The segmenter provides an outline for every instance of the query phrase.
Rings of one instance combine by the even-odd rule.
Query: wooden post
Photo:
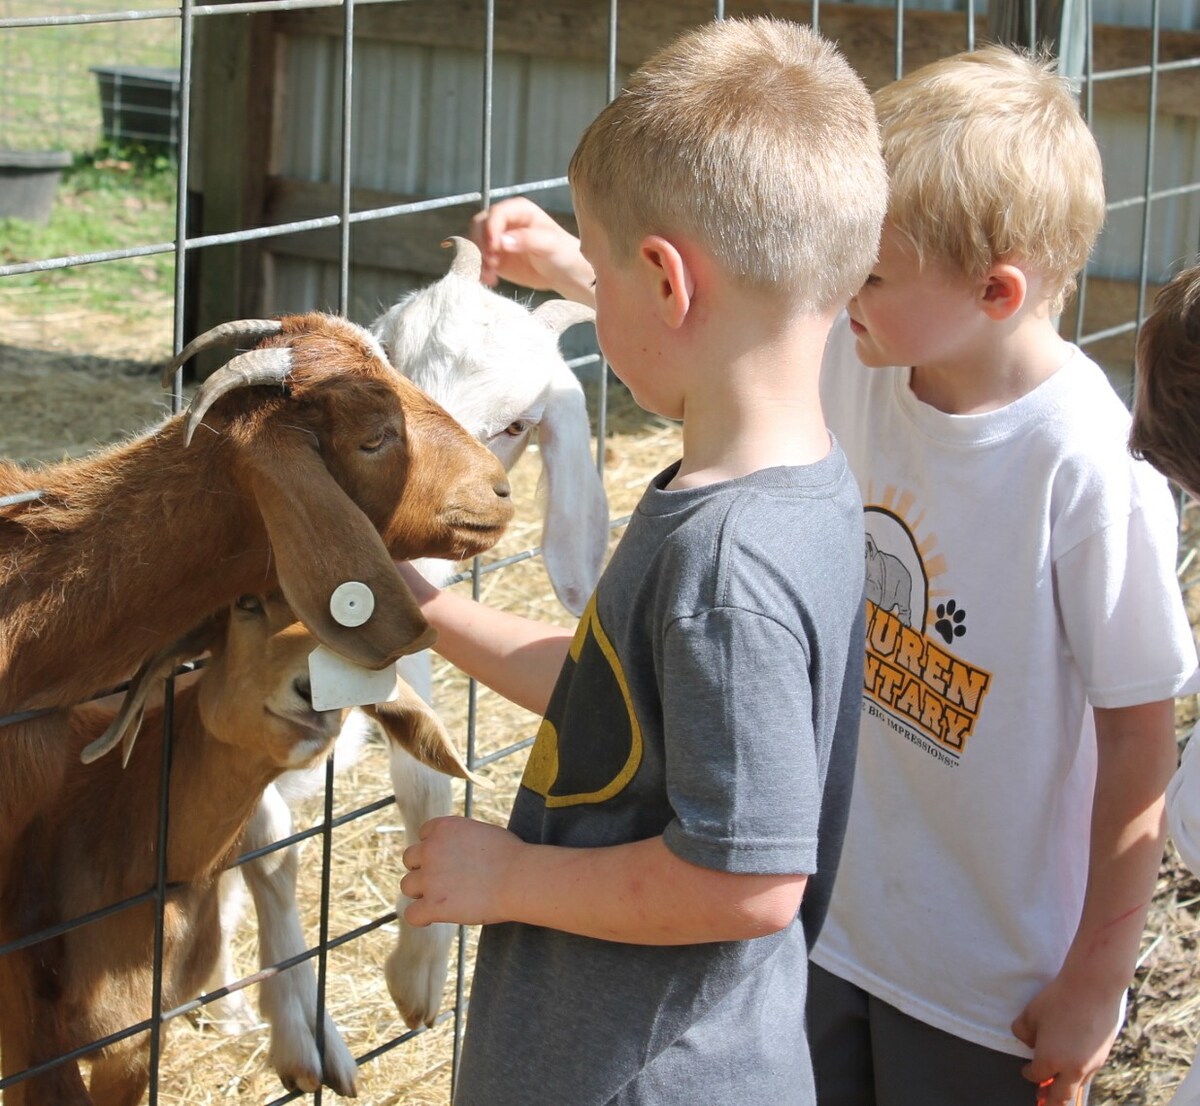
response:
[[[260,225],[271,166],[273,99],[276,92],[275,42],[271,14],[231,15],[209,15],[197,22],[193,75],[202,93],[195,98],[193,157],[190,187],[196,216],[188,236],[222,234]],[[264,275],[263,250],[255,241],[236,245],[208,247],[196,251],[196,298],[194,326],[198,333],[223,321],[258,314]],[[198,372],[205,375],[203,361]]]

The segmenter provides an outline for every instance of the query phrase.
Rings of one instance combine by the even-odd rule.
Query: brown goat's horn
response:
[[[455,255],[449,270],[450,273],[473,280],[479,280],[482,267],[482,256],[480,250],[472,240],[459,236],[452,236],[440,243],[445,248],[454,247]]]
[[[243,342],[255,344],[264,338],[278,334],[282,329],[282,322],[277,319],[249,319],[223,323],[198,336],[185,346],[165,367],[162,376],[162,387],[171,387],[174,372],[197,353],[213,348]]]
[[[595,321],[595,309],[570,300],[556,298],[545,301],[532,311],[532,315],[555,334],[559,335],[576,323]]]
[[[259,385],[282,385],[292,368],[292,356],[289,348],[273,347],[265,350],[252,350],[234,358],[207,378],[197,390],[189,406],[185,430],[185,445],[190,445],[194,432],[212,405],[228,392],[243,387]]]

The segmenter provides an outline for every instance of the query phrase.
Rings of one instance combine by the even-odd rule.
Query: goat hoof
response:
[[[397,1010],[407,1028],[415,1030],[423,1026],[433,1027],[440,1004],[419,983],[415,984],[410,971],[399,970],[397,950],[389,957],[385,974],[390,995]]]
[[[326,1069],[325,1082],[335,1093],[344,1098],[357,1098],[357,1088],[356,1081],[353,1077],[346,1081],[335,1071]]]
[[[385,962],[385,978],[390,994],[400,1016],[409,1029],[433,1026],[440,1008],[448,970],[448,956],[455,928],[447,923],[436,923],[420,930],[402,922],[397,943]]]
[[[280,1075],[281,1081],[286,1089],[290,1092],[299,1092],[309,1094],[314,1093],[321,1084],[321,1080],[312,1070],[298,1073],[290,1073],[286,1076]]]

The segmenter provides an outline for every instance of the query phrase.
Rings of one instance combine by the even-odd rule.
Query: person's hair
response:
[[[1104,222],[1105,200],[1101,159],[1069,81],[1056,74],[1052,60],[1000,46],[990,46],[931,62],[874,94],[890,181],[889,224],[911,241],[921,264],[942,264],[969,278],[981,278],[995,262],[1011,262],[1043,277],[1052,312],[1059,312],[1074,290],[1076,274],[1082,269]]]
[[[1161,289],[1155,299],[1154,310],[1143,325],[1137,344],[1136,363],[1138,375],[1129,447],[1134,456],[1146,460],[1190,492],[1200,495],[1200,262],[1184,270]]]
[[[740,285],[790,298],[799,309],[825,310],[845,303],[861,285],[874,262],[888,192],[874,113],[867,88],[836,49],[808,27],[770,18],[714,21],[681,35],[646,61],[585,131],[570,163],[569,176],[576,201],[602,229],[617,262],[627,261],[646,234],[681,235],[698,242]]]

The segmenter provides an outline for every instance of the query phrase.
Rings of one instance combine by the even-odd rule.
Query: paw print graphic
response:
[[[965,612],[957,607],[956,601],[952,599],[943,604],[939,604],[936,609],[937,619],[935,623],[935,630],[940,634],[947,644],[951,643],[955,637],[962,637],[966,634],[965,619]]]

